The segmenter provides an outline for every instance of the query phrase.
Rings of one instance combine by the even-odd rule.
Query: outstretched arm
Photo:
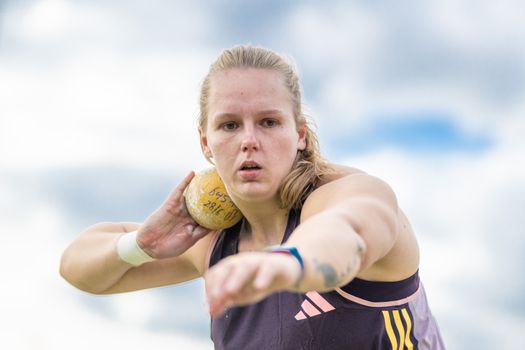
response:
[[[390,266],[384,267],[381,261],[390,252],[398,237],[399,213],[396,198],[389,186],[379,179],[366,174],[359,173],[340,178],[318,188],[309,197],[303,207],[300,224],[288,240],[287,245],[296,247],[302,256],[304,263],[304,273],[302,277],[298,262],[293,256],[261,252],[240,254],[223,260],[205,275],[207,292],[211,314],[219,314],[228,306],[252,303],[260,300],[271,293],[281,290],[305,292],[314,290],[319,291],[327,291],[345,285],[360,273],[374,269],[381,270],[385,279],[389,280]]]

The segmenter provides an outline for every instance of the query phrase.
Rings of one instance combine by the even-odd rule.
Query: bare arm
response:
[[[61,260],[60,273],[66,280],[79,289],[95,294],[114,293],[154,287],[163,285],[183,282],[200,276],[203,268],[201,262],[208,240],[203,239],[210,231],[197,225],[188,214],[183,201],[183,192],[194,174],[190,173],[174,190],[162,205],[141,224],[135,223],[102,223],[94,225],[81,234],[64,252]],[[138,229],[137,242],[150,256],[159,259],[136,267],[121,260],[116,251],[117,241],[121,235]]]
[[[354,174],[334,181],[318,189],[308,198],[301,215],[301,223],[289,239],[288,244],[297,246],[305,258],[305,276],[298,289],[302,291],[314,290],[325,291],[344,285],[359,274],[368,274],[390,252],[399,237],[397,200],[390,187],[380,180],[366,174]],[[383,279],[388,280],[393,279],[388,275],[397,273],[397,266],[390,266],[384,272]]]
[[[303,256],[305,267],[304,276],[299,284],[296,283],[300,274],[300,269],[296,259],[288,255],[263,253],[265,252],[244,253],[225,259],[223,265],[209,271],[206,277],[206,288],[212,314],[220,314],[225,307],[255,302],[276,291],[285,290],[305,292],[313,290],[320,291],[328,291],[344,285],[357,276],[372,276],[381,280],[396,280],[400,276],[407,273],[407,269],[417,269],[417,259],[412,258],[405,260],[389,256],[396,245],[398,250],[410,250],[415,248],[405,238],[399,239],[399,228],[400,216],[395,195],[387,184],[378,179],[363,173],[353,174],[336,179],[315,190],[308,198],[303,207],[300,224],[292,234],[287,244],[296,246]],[[237,267],[242,267],[243,272],[238,274],[233,273]],[[238,276],[235,281],[231,276]]]

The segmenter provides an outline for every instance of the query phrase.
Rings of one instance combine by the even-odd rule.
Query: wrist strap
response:
[[[149,256],[138,244],[136,239],[138,231],[133,231],[124,234],[119,237],[117,244],[117,252],[120,259],[134,266],[138,266],[146,262],[150,262],[156,260]]]
[[[295,285],[297,286],[303,278],[304,274],[304,262],[302,257],[297,248],[293,246],[281,245],[274,245],[276,246],[271,246],[266,248],[265,251],[272,253],[282,253],[287,254],[292,256],[296,259],[300,266],[300,275]]]

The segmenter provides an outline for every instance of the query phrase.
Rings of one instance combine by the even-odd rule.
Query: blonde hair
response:
[[[306,146],[304,150],[298,152],[291,171],[283,180],[279,189],[280,207],[287,209],[298,208],[308,196],[317,186],[321,176],[333,172],[332,167],[321,156],[317,137],[312,128],[312,124],[303,113],[299,79],[294,66],[278,54],[268,49],[247,45],[240,45],[223,51],[211,66],[201,85],[199,124],[202,131],[206,132],[208,105],[211,79],[215,73],[234,68],[252,68],[273,70],[279,72],[283,77],[284,83],[291,95],[296,125],[304,126],[306,133]]]

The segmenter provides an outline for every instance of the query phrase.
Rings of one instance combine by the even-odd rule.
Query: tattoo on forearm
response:
[[[346,276],[355,270],[362,261],[363,256],[364,252],[364,245],[360,239],[356,239],[356,250],[354,255],[350,262],[348,262],[345,270],[341,272],[339,277],[335,268],[331,264],[323,262],[320,262],[314,259],[313,262],[315,266],[316,271],[320,272],[324,279],[325,285],[328,288],[337,287]]]
[[[362,239],[356,239],[356,250],[357,256],[361,259],[362,259],[364,252],[364,245]]]
[[[324,279],[325,285],[325,286],[329,288],[337,286],[339,284],[340,280],[337,275],[337,273],[333,266],[327,263],[322,263],[315,260],[314,259],[314,263],[317,271],[321,273]]]

